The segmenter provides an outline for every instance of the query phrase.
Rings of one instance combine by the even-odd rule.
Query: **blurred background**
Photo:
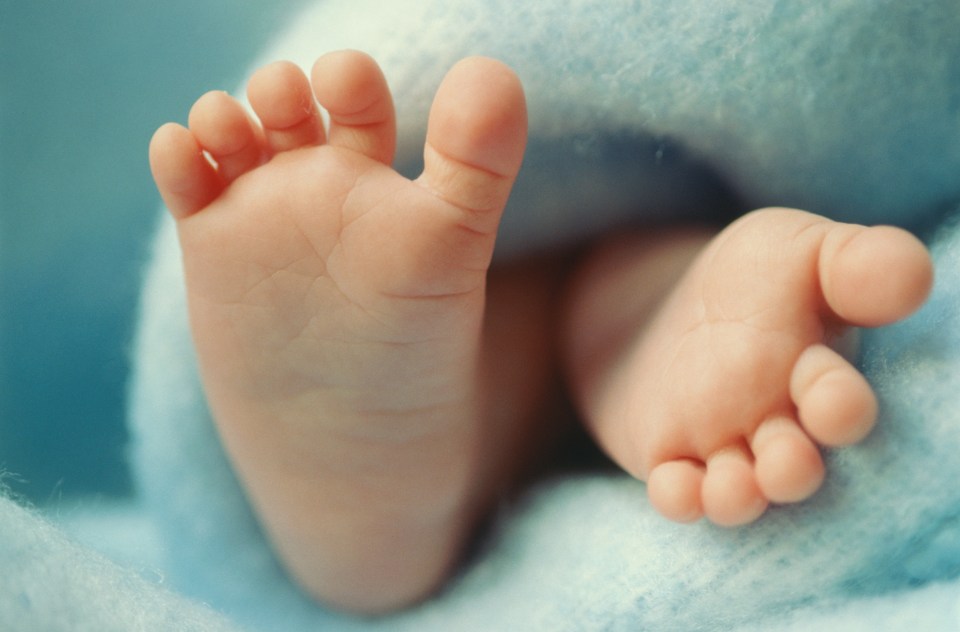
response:
[[[125,462],[124,400],[139,284],[159,206],[147,163],[147,145],[153,130],[168,120],[183,122],[194,99],[208,89],[235,89],[269,38],[279,30],[306,0],[0,0],[0,470],[15,493],[38,504],[78,494],[123,495],[131,490]]]

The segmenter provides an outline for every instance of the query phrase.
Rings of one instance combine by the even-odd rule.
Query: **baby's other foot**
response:
[[[172,123],[158,130],[151,145],[151,164],[159,190],[175,219],[183,254],[192,330],[207,398],[228,453],[281,558],[310,593],[345,608],[378,612],[410,603],[434,589],[452,565],[484,502],[484,471],[497,457],[476,453],[486,443],[481,422],[478,369],[486,277],[501,214],[522,159],[526,132],[524,97],[516,76],[499,62],[475,57],[455,65],[439,88],[429,119],[423,175],[411,182],[390,169],[395,143],[394,110],[386,82],[373,60],[357,52],[339,52],[318,59],[310,81],[294,64],[280,63],[264,67],[249,81],[248,96],[256,119],[225,93],[208,93],[193,106],[188,129]],[[325,130],[320,107],[330,116]]]
[[[862,439],[874,425],[878,406],[873,392],[863,376],[837,351],[852,326],[880,326],[902,319],[921,306],[932,284],[932,267],[924,246],[906,231],[888,227],[866,227],[838,223],[801,211],[770,209],[749,214],[727,228],[699,254],[643,332],[619,358],[619,363],[587,396],[588,418],[599,441],[625,469],[647,482],[651,502],[663,515],[678,521],[695,521],[704,515],[719,525],[739,525],[758,518],[770,503],[790,503],[806,499],[818,489],[825,473],[819,447],[848,445]]]

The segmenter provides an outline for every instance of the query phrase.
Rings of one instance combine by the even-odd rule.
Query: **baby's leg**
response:
[[[689,522],[704,516],[723,526],[753,521],[772,502],[797,502],[814,494],[824,475],[819,446],[842,446],[858,441],[872,428],[877,400],[866,380],[834,349],[850,326],[880,326],[904,318],[921,305],[931,287],[932,267],[923,245],[905,231],[887,227],[872,228],[836,223],[805,212],[769,209],[745,216],[714,238],[704,232],[683,231],[624,236],[601,246],[585,263],[572,285],[564,330],[565,362],[587,423],[601,445],[630,473],[647,482],[651,502],[668,518]]]
[[[191,320],[205,391],[225,447],[279,556],[308,592],[337,606],[371,612],[401,607],[430,593],[448,573],[477,520],[490,503],[517,435],[506,423],[486,424],[487,410],[481,352],[488,267],[501,214],[523,155],[526,127],[523,92],[514,74],[496,62],[474,57],[455,66],[440,87],[430,114],[423,176],[411,182],[390,169],[395,139],[393,107],[383,75],[369,57],[347,51],[320,58],[309,81],[294,65],[282,63],[263,68],[250,81],[249,98],[259,121],[252,120],[235,100],[219,92],[202,97],[191,112],[189,129],[172,124],[159,129],[151,145],[151,164],[160,192],[175,218],[183,254]],[[314,98],[330,115],[329,131],[323,127]]]

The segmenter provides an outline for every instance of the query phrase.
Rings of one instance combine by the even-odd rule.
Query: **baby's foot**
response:
[[[279,63],[263,68],[251,79],[247,94],[258,121],[224,93],[208,93],[192,108],[189,129],[172,124],[159,129],[151,145],[151,164],[160,192],[176,220],[183,254],[192,327],[206,393],[225,446],[281,557],[311,593],[338,605],[359,610],[384,610],[408,603],[434,589],[454,559],[481,502],[480,417],[477,371],[486,277],[499,220],[522,157],[527,127],[522,89],[513,73],[495,61],[473,57],[454,66],[439,89],[429,119],[423,175],[411,182],[389,168],[396,142],[393,106],[385,80],[372,59],[351,51],[321,57],[308,80],[293,64]],[[330,115],[326,131],[316,102]]]
[[[865,378],[835,350],[849,326],[880,326],[908,316],[924,301],[932,282],[931,262],[923,246],[907,232],[887,227],[868,228],[837,223],[804,212],[772,209],[749,214],[725,230],[701,252],[640,338],[635,341],[593,399],[592,423],[599,440],[626,469],[647,482],[652,503],[665,516],[680,521],[693,521],[704,515],[719,525],[735,525],[755,520],[771,502],[788,503],[808,498],[820,486],[824,473],[819,446],[846,446],[866,436],[875,421],[877,402]]]

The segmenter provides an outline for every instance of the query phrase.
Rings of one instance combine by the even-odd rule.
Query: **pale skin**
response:
[[[307,593],[336,607],[363,613],[385,613],[427,598],[449,576],[473,530],[519,474],[546,431],[544,415],[554,374],[562,371],[587,428],[617,464],[646,483],[651,503],[670,520],[735,526],[756,520],[771,503],[795,503],[812,496],[824,478],[821,448],[854,444],[871,430],[878,406],[870,386],[834,345],[850,327],[891,324],[918,309],[932,286],[929,255],[916,239],[898,228],[850,226],[796,210],[769,209],[749,214],[717,235],[690,227],[616,235],[596,245],[569,272],[545,259],[489,271],[498,224],[523,156],[527,129],[523,90],[513,71],[491,59],[471,58],[458,63],[441,83],[429,116],[424,173],[409,181],[389,168],[395,148],[395,115],[385,79],[370,57],[347,50],[319,58],[308,77],[290,63],[275,63],[254,74],[247,89],[253,115],[224,93],[208,93],[195,103],[187,128],[170,123],[156,132],[150,148],[151,167],[162,197],[176,221],[184,259],[191,323],[206,394],[225,448],[279,557]]]

